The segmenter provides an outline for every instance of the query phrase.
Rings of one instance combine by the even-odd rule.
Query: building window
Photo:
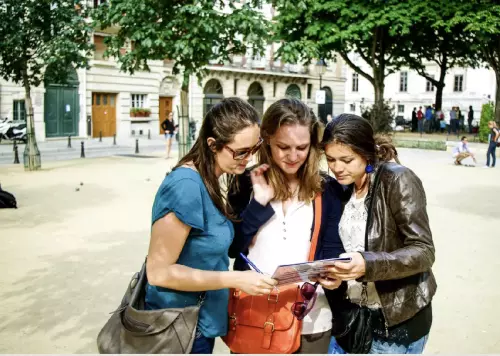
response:
[[[234,89],[233,93],[236,97],[237,94],[238,84],[238,79],[234,79]]]
[[[104,41],[105,37],[103,36],[98,35],[94,35],[94,44],[95,48],[94,55],[94,59],[99,60],[107,60],[108,58],[104,56],[105,50],[106,52],[107,47]]]
[[[359,74],[357,73],[353,73],[352,78],[352,91],[354,92],[358,92],[359,90]]]
[[[276,97],[277,91],[277,82],[273,82],[273,97]]]
[[[147,95],[145,94],[132,94],[131,97],[131,107],[134,108],[145,108],[146,101]]]
[[[220,102],[221,102],[224,97],[223,94],[223,89],[221,83],[216,79],[209,79],[205,85],[203,91],[204,95],[203,104],[203,116],[205,116],[208,111],[215,105]]]
[[[407,92],[408,73],[406,72],[401,72],[400,75],[400,91],[403,92]]]
[[[312,84],[307,84],[307,99],[311,99],[312,97]]]
[[[94,8],[97,8],[98,6],[107,2],[107,0],[95,0],[93,2],[94,4]]]
[[[454,78],[454,92],[462,92],[463,90],[463,75],[455,75]]]
[[[14,100],[13,103],[13,120],[16,121],[26,121],[26,119],[25,100]]]
[[[398,113],[404,113],[404,105],[398,105]]]
[[[300,88],[295,84],[290,84],[287,88],[285,96],[288,98],[293,98],[299,100],[303,99],[302,98]]]
[[[427,80],[426,83],[426,92],[433,92],[434,90],[434,86],[431,81]],[[434,78],[434,75],[430,76],[433,78]]]
[[[355,112],[356,108],[356,105],[354,104],[350,104],[350,110],[351,112]]]

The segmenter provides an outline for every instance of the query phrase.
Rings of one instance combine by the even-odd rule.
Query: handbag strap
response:
[[[309,262],[314,261],[320,229],[321,225],[322,213],[322,196],[319,192],[314,199],[314,224],[309,254],[308,259]]]

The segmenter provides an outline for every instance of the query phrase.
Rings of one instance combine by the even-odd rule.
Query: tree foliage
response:
[[[89,43],[89,33],[91,29],[85,20],[86,14],[85,9],[81,5],[82,1],[78,0],[4,0],[0,5],[0,74],[4,79],[23,84],[23,86],[39,86],[43,80],[46,67],[51,66],[55,80],[64,81],[68,74],[68,68],[88,67],[88,59],[94,47]]]
[[[418,14],[410,3],[397,0],[301,0],[297,3],[286,0],[276,0],[278,15],[276,19],[276,36],[284,42],[278,53],[283,60],[289,62],[309,62],[316,58],[333,59],[337,53],[355,71],[365,78],[373,85],[375,92],[375,105],[380,106],[380,110],[384,112],[384,79],[406,64],[403,58],[399,56],[401,47],[405,45],[406,38],[411,32],[414,19]],[[351,59],[350,53],[355,53],[369,65],[372,71],[366,71]],[[382,127],[387,127],[387,122],[381,122],[375,126]],[[386,120],[387,114],[379,119]]]
[[[263,53],[269,37],[269,23],[261,13],[251,3],[239,4],[232,1],[225,5],[223,1],[201,0],[196,1],[188,0],[169,1],[159,0],[114,0],[100,6],[94,14],[95,25],[103,29],[113,27],[118,29],[116,35],[106,38],[107,49],[105,54],[117,58],[123,71],[133,73],[138,70],[149,70],[148,60],[160,60],[169,59],[174,60],[173,73],[177,74],[182,71],[184,75],[184,87],[186,87],[189,76],[194,73],[201,78],[205,73],[203,69],[212,60],[217,60],[221,63],[230,62],[233,55],[245,53],[249,46],[257,53]],[[131,50],[123,54],[121,50],[128,41],[132,42]]]
[[[481,112],[480,124],[479,129],[479,138],[480,142],[488,142],[488,134],[489,136],[491,130],[488,127],[488,123],[489,121],[493,121],[495,119],[494,114],[495,110],[494,106],[492,102],[488,102],[490,103],[483,104]]]
[[[445,78],[447,70],[454,67],[475,67],[479,65],[478,58],[473,48],[475,37],[465,30],[465,24],[453,22],[453,20],[462,9],[463,1],[457,0],[442,2],[438,2],[431,0],[410,0],[413,12],[418,14],[410,34],[406,37],[405,46],[398,48],[401,52],[398,56],[402,58],[408,67],[432,83],[436,89],[436,109],[441,109],[442,103],[442,93],[445,86]],[[428,72],[426,64],[430,62],[437,64],[440,70],[439,77],[434,77]]]
[[[457,11],[456,15],[450,23],[453,24],[464,25],[464,31],[474,37],[474,41],[471,48],[479,58],[483,62],[495,72],[497,85],[495,103],[495,120],[500,123],[500,4],[494,0],[472,0],[463,3],[459,11]]]

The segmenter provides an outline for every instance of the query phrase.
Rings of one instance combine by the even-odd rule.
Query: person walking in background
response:
[[[418,128],[417,110],[417,109],[415,106],[412,112],[412,128],[411,132],[417,132]]]
[[[471,106],[469,107],[468,118],[468,122],[469,134],[472,134],[472,125],[474,118],[474,114],[473,107]]]
[[[485,167],[483,168],[494,168],[496,164],[496,150],[497,146],[500,136],[500,132],[495,121],[489,121],[488,124],[488,128],[490,129],[488,149],[487,152],[487,162]],[[490,167],[490,162],[491,162],[491,166]],[[491,161],[490,160],[491,157]]]
[[[457,122],[459,130],[457,133],[465,131],[465,121],[464,116],[462,113],[462,112],[458,106],[457,108]]]
[[[418,126],[418,130],[421,135],[423,132],[424,127],[423,116],[422,108],[420,105],[418,112],[417,111]]]
[[[465,159],[466,158],[471,157],[476,165],[477,163],[475,156],[470,150],[468,144],[468,140],[466,136],[463,136],[458,144],[454,149],[453,152],[453,156],[455,159],[455,165],[462,165],[461,161]]]
[[[426,195],[421,181],[412,170],[399,164],[396,149],[387,137],[380,136],[374,137],[373,128],[367,120],[353,114],[341,114],[325,130],[322,142],[328,165],[340,184],[346,186],[350,196],[344,208],[339,227],[340,236],[346,253],[340,257],[352,257],[351,263],[334,263],[326,277],[344,281],[338,289],[326,291],[334,319],[333,337],[330,346],[329,353],[353,352],[352,346],[359,340],[362,346],[354,349],[354,353],[399,354],[423,352],[432,324],[432,300],[438,286],[431,269],[435,259],[435,251],[426,208]],[[360,317],[354,323],[361,322],[362,326],[357,325],[349,330],[345,325],[337,325],[336,321],[346,320],[349,324],[352,317],[368,314],[372,319]],[[367,345],[364,330],[368,330],[372,337],[371,345]]]
[[[427,133],[431,133],[432,127],[432,118],[433,114],[431,106],[427,106],[425,113],[425,132]]]
[[[450,134],[452,132],[458,135],[457,128],[458,130],[457,119],[457,112],[455,107],[452,107],[450,113],[449,112],[450,121],[450,125],[448,130],[448,134]]]
[[[176,131],[175,124],[173,118],[173,112],[169,112],[171,113],[168,113],[167,118],[162,122],[161,126],[162,128],[165,132],[166,145],[167,155],[166,159],[170,158],[171,147],[172,143],[172,139],[175,134],[175,129]]]
[[[249,160],[261,144],[258,113],[250,104],[238,98],[226,98],[212,107],[206,114],[197,140],[189,152],[164,179],[157,192],[152,209],[152,224],[146,269],[148,282],[145,293],[145,310],[156,310],[166,308],[183,308],[197,305],[203,299],[199,314],[195,338],[191,354],[209,354],[213,352],[215,337],[226,335],[228,327],[227,312],[230,288],[238,288],[252,295],[269,294],[277,283],[271,277],[252,271],[237,272],[228,271],[229,263],[228,250],[234,236],[231,209],[226,207],[219,180],[223,174],[234,175],[243,173]]]

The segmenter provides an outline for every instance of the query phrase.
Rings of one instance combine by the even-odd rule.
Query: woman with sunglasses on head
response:
[[[229,191],[228,199],[241,219],[241,223],[235,224],[236,235],[230,249],[230,257],[236,257],[234,268],[238,270],[248,269],[248,265],[239,254],[243,253],[264,273],[271,274],[281,265],[306,262],[310,251],[312,230],[315,213],[313,206],[315,197],[320,194],[322,203],[320,232],[314,256],[315,260],[337,257],[344,251],[338,233],[338,225],[341,214],[341,203],[339,197],[342,187],[326,175],[320,175],[319,170],[320,151],[319,146],[321,125],[310,108],[299,100],[291,99],[282,99],[271,105],[263,116],[261,131],[264,142],[258,154],[258,167],[252,170],[250,174],[237,177],[238,184],[234,184]],[[292,307],[293,314],[303,321],[301,343],[298,353],[327,353],[331,333],[332,315],[322,287],[335,289],[340,282],[320,278],[316,284],[304,284],[301,289],[304,303],[295,303]]]
[[[367,120],[353,114],[341,114],[326,127],[322,142],[328,165],[340,184],[349,187],[349,193],[340,224],[340,236],[347,253],[342,256],[353,258],[350,263],[336,263],[330,270],[329,277],[346,281],[340,288],[327,294],[334,317],[334,335],[342,335],[348,322],[351,326],[349,334],[332,339],[329,353],[338,353],[422,353],[428,337],[432,321],[431,302],[437,287],[431,268],[436,257],[426,207],[426,196],[420,179],[409,169],[399,164],[395,148],[386,137],[375,137],[372,127]],[[364,319],[358,315],[371,315],[371,323]],[[369,330],[365,334],[360,330]]]
[[[191,150],[165,178],[158,191],[153,204],[151,237],[147,262],[147,275],[149,283],[146,289],[146,309],[181,308],[197,304],[202,294],[206,291],[200,311],[196,335],[191,354],[212,353],[215,337],[225,335],[227,331],[228,288],[238,288],[252,295],[262,295],[270,292],[275,284],[273,279],[253,271],[239,272],[229,272],[228,250],[234,234],[231,209],[225,205],[218,179],[222,174],[235,175],[243,173],[249,160],[260,144],[259,117],[254,108],[243,100],[236,98],[228,98],[215,105],[206,115],[197,140]]]

